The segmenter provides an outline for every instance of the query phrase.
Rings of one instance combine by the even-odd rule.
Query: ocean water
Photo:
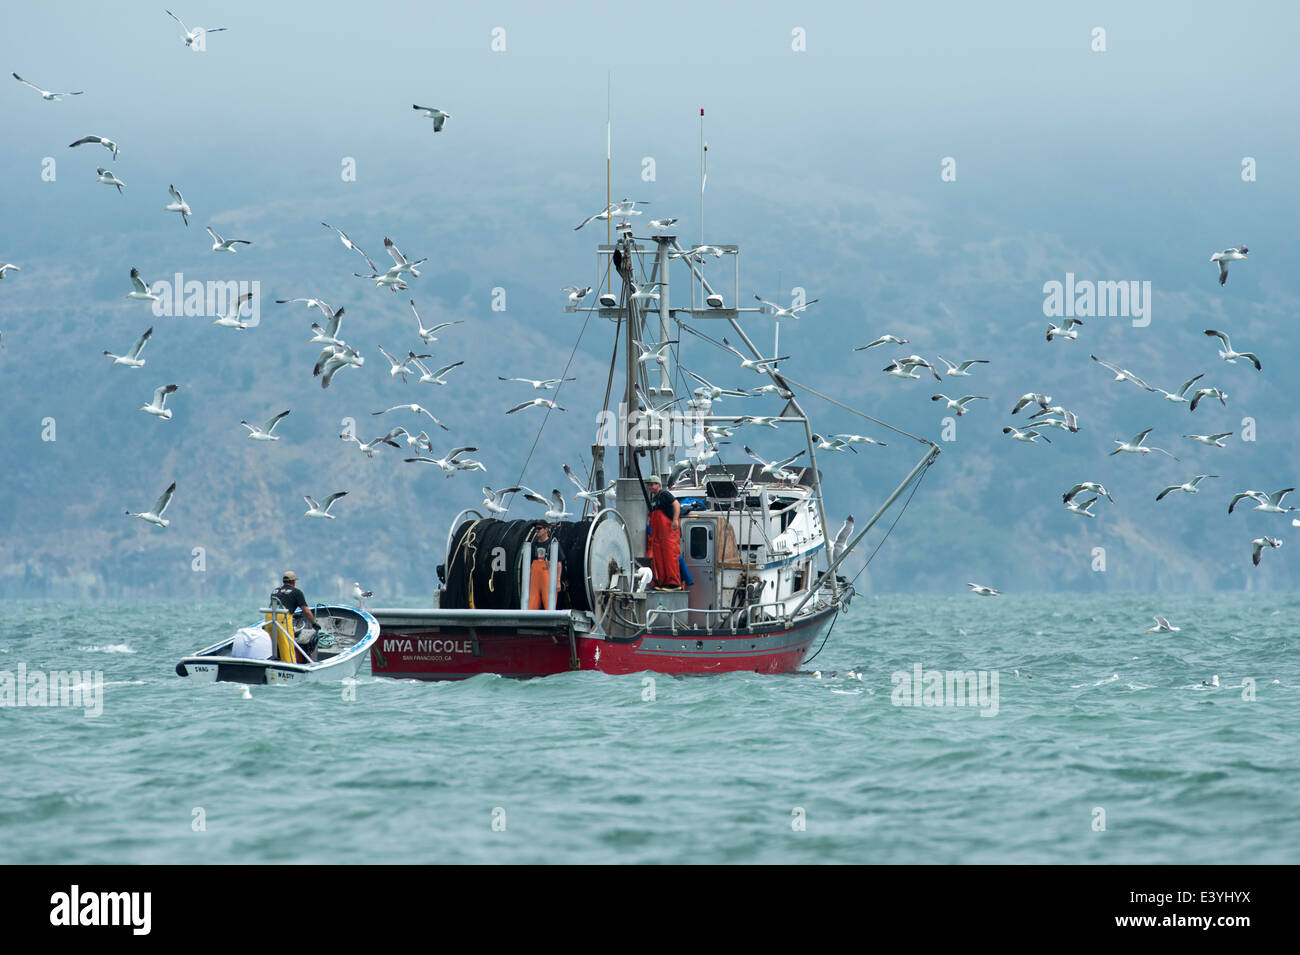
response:
[[[842,616],[821,654],[797,675],[692,677],[576,673],[525,682],[491,677],[441,684],[377,679],[364,667],[350,700],[344,686],[254,687],[248,700],[231,684],[200,686],[174,676],[174,662],[258,616],[228,602],[119,604],[15,601],[0,637],[0,674],[18,669],[103,671],[102,714],[57,707],[0,708],[0,863],[289,863],[523,862],[682,863],[1296,863],[1300,855],[1300,596],[863,596]],[[900,705],[904,686],[893,678],[933,670],[987,671],[985,705]],[[1183,628],[1179,633],[1143,633],[1157,612]]]

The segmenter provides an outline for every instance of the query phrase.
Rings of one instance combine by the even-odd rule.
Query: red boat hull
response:
[[[764,629],[760,626],[738,632],[647,631],[631,639],[617,640],[577,633],[570,639],[567,626],[536,627],[474,626],[461,622],[423,624],[409,616],[386,624],[382,612],[375,612],[381,623],[381,636],[371,656],[372,673],[384,677],[429,680],[458,680],[484,673],[520,678],[538,677],[579,669],[621,674],[649,671],[670,674],[711,674],[742,671],[775,674],[796,671],[816,641],[825,635],[839,610],[829,609],[806,619],[797,627]]]

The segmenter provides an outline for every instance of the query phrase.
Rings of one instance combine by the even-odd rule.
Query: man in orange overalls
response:
[[[550,584],[549,563],[549,525],[544,521],[536,521],[535,526],[535,536],[529,545],[531,552],[531,562],[529,596],[529,610],[546,610]],[[557,575],[562,572],[562,560],[557,558]]]
[[[680,543],[680,504],[672,493],[663,489],[657,475],[651,475],[647,482],[650,498],[651,537],[648,543],[654,574],[654,581],[656,589],[681,589],[681,582],[679,567]]]

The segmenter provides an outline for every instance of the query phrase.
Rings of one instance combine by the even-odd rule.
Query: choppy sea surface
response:
[[[7,863],[706,863],[1296,863],[1300,855],[1300,596],[859,596],[818,655],[797,675],[689,677],[574,673],[524,682],[488,676],[442,684],[374,678],[365,665],[355,686],[254,687],[248,700],[233,684],[196,685],[174,674],[176,660],[256,619],[256,608],[209,603],[13,602],[0,635],[0,686],[19,669],[102,671],[102,714],[66,707],[0,707],[0,862]],[[959,705],[929,672],[986,671],[986,705]],[[919,667],[932,692],[907,706],[900,675]],[[1165,615],[1180,633],[1145,633],[1153,614]]]

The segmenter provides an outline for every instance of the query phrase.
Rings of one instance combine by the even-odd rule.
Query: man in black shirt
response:
[[[282,586],[271,592],[271,607],[275,607],[277,603],[292,615],[296,610],[301,609],[302,617],[317,630],[321,629],[308,606],[303,592],[296,587],[297,579],[296,574],[292,571],[286,571],[282,577]]]
[[[649,496],[651,535],[648,548],[653,567],[656,589],[681,589],[681,582],[679,567],[680,543],[680,504],[670,491],[663,488],[657,475],[652,475],[647,482]]]

